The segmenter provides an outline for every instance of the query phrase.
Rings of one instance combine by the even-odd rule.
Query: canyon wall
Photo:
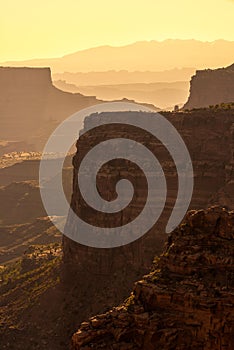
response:
[[[102,127],[96,128],[94,133],[89,132],[82,135],[77,144],[77,152],[73,160],[74,170],[73,193],[71,207],[77,214],[87,222],[99,227],[122,225],[134,219],[142,209],[145,202],[145,185],[143,173],[131,164],[120,161],[112,161],[100,169],[97,179],[98,190],[105,199],[109,200],[113,198],[114,184],[122,178],[127,178],[132,182],[136,192],[136,201],[126,209],[109,217],[97,212],[88,206],[81,197],[78,186],[78,171],[79,165],[85,154],[95,145],[101,141],[117,137],[129,137],[143,144],[151,150],[160,162],[166,175],[168,192],[165,209],[159,220],[146,235],[129,245],[112,249],[100,249],[83,246],[64,236],[63,240],[64,258],[66,265],[76,271],[86,270],[89,275],[109,276],[113,274],[126,276],[126,281],[131,285],[132,281],[128,281],[128,274],[130,270],[144,273],[149,269],[154,255],[160,253],[164,242],[166,238],[165,227],[175,202],[177,194],[178,180],[174,163],[164,146],[159,141],[154,139],[144,132],[138,129],[122,126],[117,128],[112,125],[103,129]],[[233,179],[233,136],[234,110],[223,110],[218,113],[208,110],[206,111],[199,111],[172,113],[164,113],[165,117],[175,126],[182,136],[188,148],[193,163],[194,173],[194,190],[190,209],[197,209],[206,207],[212,204],[216,204],[228,207],[233,209],[234,188]],[[95,114],[86,118],[84,130],[91,124],[94,118],[105,118],[105,113],[100,115]],[[73,223],[68,220],[67,228],[71,233],[74,228]]]
[[[188,100],[182,109],[190,109],[194,108],[207,107],[218,104],[234,102],[234,63],[230,66],[225,68],[221,68],[213,70],[209,69],[196,71],[196,74],[192,78],[190,84],[190,95]]]
[[[217,274],[217,296],[221,288],[226,288],[226,279],[219,281],[226,273],[226,251],[228,255],[227,278],[233,286],[232,263],[230,259],[233,254],[232,248],[227,240],[225,231],[227,227],[227,236],[232,235],[233,213],[230,218],[225,209],[193,212],[194,222],[189,221],[189,215],[181,228],[185,227],[187,236],[183,237],[183,229],[178,229],[168,241],[171,253],[167,249],[158,268],[156,265],[154,275],[157,282],[159,268],[166,272],[158,287],[139,282],[134,289],[134,293],[127,302],[127,308],[132,305],[132,300],[136,300],[136,305],[133,309],[134,314],[129,316],[125,305],[99,317],[95,317],[88,322],[84,322],[73,338],[73,349],[139,349],[171,349],[176,341],[179,350],[196,349],[202,350],[215,349],[231,349],[231,321],[229,320],[231,292],[222,292],[222,301],[216,300],[216,294],[209,294],[216,280],[216,274],[212,275],[220,260],[220,270]],[[168,192],[166,204],[163,214],[149,232],[135,242],[118,248],[102,249],[87,247],[73,241],[65,236],[63,237],[64,271],[65,278],[71,283],[79,300],[80,289],[79,284],[84,278],[89,285],[87,300],[92,300],[93,309],[99,308],[102,312],[124,300],[129,294],[135,281],[150,270],[155,255],[159,256],[168,237],[165,232],[165,227],[175,202],[177,194],[178,180],[174,163],[164,146],[143,131],[132,127],[120,125],[116,126],[111,125],[104,128],[100,126],[89,132],[82,134],[77,143],[77,152],[73,160],[74,171],[73,190],[71,207],[83,220],[100,227],[121,225],[135,219],[145,202],[146,197],[144,175],[132,164],[118,160],[112,161],[101,168],[97,176],[97,187],[101,196],[108,200],[115,198],[114,186],[119,179],[126,178],[132,182],[136,195],[134,203],[119,213],[109,217],[90,208],[81,196],[78,185],[78,172],[80,163],[89,150],[102,141],[118,137],[130,138],[141,143],[151,150],[160,162],[166,175]],[[234,145],[233,133],[234,117],[234,110],[202,110],[188,112],[167,112],[163,114],[181,134],[189,150],[194,170],[194,190],[190,208],[194,210],[209,207],[212,203],[234,209],[233,155]],[[88,130],[97,118],[107,118],[107,113],[89,115],[85,120],[84,131]],[[71,233],[74,228],[74,223],[68,220],[67,229]],[[174,237],[179,236],[173,253]],[[217,249],[217,255],[213,256],[212,249]],[[77,320],[81,319],[79,311],[77,311]],[[205,267],[199,276],[200,266]],[[217,234],[224,238],[213,238]],[[193,292],[194,288],[198,288],[198,292]],[[221,318],[218,314],[222,308]],[[169,266],[172,271],[167,273]],[[122,112],[126,114],[134,112]],[[221,340],[220,331],[223,335]],[[198,233],[193,237],[194,232]]]
[[[166,247],[162,255],[156,259],[151,273],[136,283],[130,297],[121,305],[112,309],[106,313],[98,315],[81,324],[79,329],[72,338],[72,350],[98,349],[153,350],[159,349],[166,350],[174,349],[183,350],[232,350],[234,346],[234,316],[233,312],[234,294],[234,267],[233,262],[234,251],[233,247],[234,231],[234,212],[229,212],[222,208],[214,207],[206,210],[190,211],[181,225],[169,236]]]
[[[105,101],[100,100],[93,96],[85,96],[79,93],[71,93],[60,90],[53,85],[51,78],[51,73],[50,68],[6,67],[0,67],[0,141],[19,141],[11,144],[16,146],[15,151],[20,151],[31,150],[42,151],[49,136],[61,122],[76,112],[82,109]],[[78,121],[76,125],[77,130],[82,129],[82,121]],[[145,104],[153,109],[157,110],[155,106]]]
[[[80,94],[73,94],[62,91],[53,86],[51,78],[51,72],[49,68],[24,68],[0,67],[0,140],[15,141],[24,141],[31,145],[32,149],[42,150],[46,139],[58,124],[60,122],[72,114],[81,109],[101,102],[94,97],[87,97]]]

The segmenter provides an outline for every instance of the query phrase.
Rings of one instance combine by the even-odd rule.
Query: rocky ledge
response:
[[[140,281],[135,284],[132,294],[122,305],[114,308],[106,313],[93,317],[87,322],[82,323],[78,331],[72,336],[72,350],[104,349],[139,350],[173,350],[234,350],[234,315],[233,311],[234,299],[234,268],[233,264],[234,250],[234,211],[228,212],[225,208],[214,207],[205,210],[194,210],[189,212],[184,221],[169,237],[163,253],[159,258],[155,259],[152,271]]]
[[[190,109],[194,108],[207,107],[218,104],[234,102],[234,64],[227,67],[210,70],[212,69],[200,70],[196,71],[196,74],[192,78],[190,84],[190,94],[188,100],[182,109]]]

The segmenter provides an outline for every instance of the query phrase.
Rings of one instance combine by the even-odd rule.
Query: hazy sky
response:
[[[0,23],[0,61],[14,59],[21,59],[43,57],[55,57],[90,47],[108,44],[116,46],[142,40],[162,40],[170,38],[188,39],[192,38],[204,41],[212,41],[218,39],[234,40],[233,20],[234,16],[234,1],[230,0],[120,0],[65,0],[1,0]]]

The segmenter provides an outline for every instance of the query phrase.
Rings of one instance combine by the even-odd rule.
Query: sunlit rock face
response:
[[[189,98],[187,102],[183,108],[186,109],[198,108],[203,107],[207,107],[218,104],[234,102],[234,63],[230,66],[225,68],[221,68],[214,70],[209,69],[203,70],[198,70],[191,80],[190,87],[190,94]]]

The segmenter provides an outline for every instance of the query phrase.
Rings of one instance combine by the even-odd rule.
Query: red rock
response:
[[[105,315],[108,326],[100,325],[96,331],[90,328],[81,331],[85,343],[93,349],[97,349],[162,350],[174,349],[179,350],[234,350],[234,315],[233,311],[234,301],[234,253],[233,234],[228,233],[228,240],[223,227],[233,227],[234,212],[229,212],[221,208],[214,207],[209,209],[189,212],[182,225],[171,234],[170,241],[161,257],[156,263],[150,274],[145,276],[143,280],[136,283],[131,297],[120,307],[115,309],[115,313],[109,311]],[[72,350],[86,350],[85,346],[79,343],[76,333],[72,339]],[[187,263],[190,269],[184,268],[179,269],[174,267],[183,265],[183,259],[185,248],[186,252]],[[199,257],[205,256],[205,260],[199,263]],[[194,260],[194,246],[198,257]],[[186,233],[183,231],[186,225]],[[108,315],[112,315],[111,320]]]

